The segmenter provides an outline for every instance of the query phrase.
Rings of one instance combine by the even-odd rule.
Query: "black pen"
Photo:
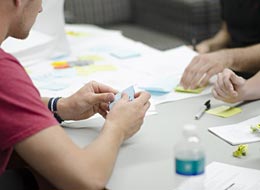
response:
[[[201,117],[205,112],[207,110],[211,107],[210,102],[210,100],[207,100],[204,104],[203,106],[195,116],[196,121],[197,120],[201,118]]]

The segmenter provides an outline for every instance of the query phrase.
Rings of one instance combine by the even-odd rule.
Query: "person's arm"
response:
[[[223,72],[218,74],[218,78],[214,85],[214,87],[212,91],[213,95],[215,98],[226,102],[233,103],[241,101],[252,100],[259,99],[260,97],[260,89],[258,88],[257,88],[260,81],[260,72],[259,72],[254,76],[250,79],[246,80],[241,77],[237,76],[234,72],[229,69],[225,69]]]
[[[102,114],[101,115],[105,118],[108,110],[108,104],[112,101],[114,100],[114,96],[118,91],[110,87],[95,81],[91,81],[84,86],[82,88],[72,95],[68,97],[59,99],[57,103],[57,112],[60,117],[64,120],[76,120],[85,119],[90,117],[96,113]],[[43,96],[42,100],[47,107],[50,98],[44,97]]]
[[[260,97],[260,90],[259,86],[260,80],[260,72],[259,72],[256,74],[251,78],[247,80],[245,85],[246,87],[245,95],[244,96],[243,100],[252,100],[259,99]]]
[[[31,167],[48,180],[58,189],[103,189],[105,186],[111,174],[114,163],[120,146],[123,140],[123,136],[119,133],[114,132],[107,127],[96,140],[84,149],[81,149],[76,146],[60,127],[57,126],[48,128],[16,145],[15,149],[18,153]]]
[[[221,51],[211,52],[213,53],[200,54],[194,57],[189,65],[185,68],[184,72],[180,81],[180,84],[186,89],[194,89],[198,87],[202,87],[206,85],[212,76],[221,72],[226,68],[228,68],[231,63],[231,59],[229,54],[226,51],[222,50]]]
[[[231,69],[235,71],[243,72],[254,73],[259,70],[260,70],[260,44],[256,44],[251,46],[242,48],[228,49],[224,50],[229,56],[230,63],[229,64]]]
[[[242,72],[254,73],[256,71],[260,70],[260,44],[259,44],[244,48],[226,49],[210,53],[205,54],[201,54],[193,58],[191,62],[187,67],[184,72],[180,82],[184,88],[189,88],[193,89],[200,86],[204,86],[209,80],[212,76],[221,72],[226,68],[229,68],[235,71]]]
[[[206,53],[216,51],[227,47],[231,40],[231,38],[227,28],[226,22],[222,22],[222,24],[221,28],[216,35],[211,38],[205,40],[201,42],[196,46],[196,50],[200,53]]]
[[[124,140],[130,137],[137,132],[142,124],[145,114],[150,105],[149,100],[150,96],[147,92],[137,93],[135,99],[129,103],[128,97],[125,93],[108,114],[103,128],[99,136],[89,145],[82,149],[75,145],[66,134],[63,129],[58,126],[49,127],[17,144],[14,148],[17,152],[30,166],[47,179],[59,189],[104,189],[111,174],[118,152],[120,146]]]

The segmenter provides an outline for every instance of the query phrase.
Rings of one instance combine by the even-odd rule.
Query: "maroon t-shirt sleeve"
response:
[[[41,99],[40,95],[38,91],[34,86],[31,80],[23,68],[16,59],[9,55],[4,52],[0,48],[0,123],[0,161],[3,162],[4,158],[3,153],[8,151],[11,148],[17,143],[38,132],[48,127],[53,126],[58,124],[52,114],[48,109],[43,103]],[[3,167],[3,163],[0,163],[0,168]]]

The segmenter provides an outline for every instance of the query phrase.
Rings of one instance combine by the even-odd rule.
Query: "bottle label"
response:
[[[203,174],[204,173],[205,163],[205,159],[203,158],[196,160],[181,160],[176,158],[175,161],[176,173],[182,175],[190,176]]]

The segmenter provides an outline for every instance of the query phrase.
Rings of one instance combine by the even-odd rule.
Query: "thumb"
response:
[[[235,85],[239,86],[244,84],[245,83],[245,79],[234,74],[232,74],[230,78],[231,82]]]
[[[113,101],[114,99],[114,94],[110,93],[101,93],[99,94],[94,94],[90,101],[91,103],[96,104],[103,102],[108,103]]]

